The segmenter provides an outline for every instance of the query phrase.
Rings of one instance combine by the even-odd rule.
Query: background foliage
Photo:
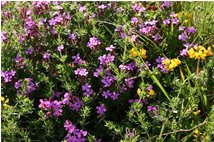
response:
[[[8,142],[21,141],[68,141],[111,142],[115,141],[128,142],[140,141],[144,142],[179,141],[192,141],[205,142],[214,141],[214,94],[213,90],[214,78],[214,60],[213,56],[214,38],[214,2],[208,2],[1,2],[1,9],[1,45],[1,84],[1,103],[2,141]]]

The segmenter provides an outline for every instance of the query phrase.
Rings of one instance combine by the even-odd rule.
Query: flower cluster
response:
[[[91,48],[92,50],[96,50],[101,43],[99,39],[95,37],[91,37],[89,40],[88,44],[87,42],[87,47]]]
[[[146,50],[142,48],[142,50],[141,48],[139,52],[136,48],[133,47],[130,51],[129,51],[132,57],[136,57],[139,56],[145,59],[147,57],[146,54]]]
[[[205,47],[201,46],[194,46],[194,47],[189,49],[188,52],[188,54],[190,58],[199,59],[206,60],[204,59],[208,56],[212,56],[213,54],[212,50],[211,49],[211,48],[206,49]]]
[[[87,136],[87,131],[82,131],[84,130],[79,129],[74,125],[69,121],[71,120],[66,120],[64,124],[64,127],[67,132],[66,138],[65,136],[67,142],[84,142],[86,141],[85,137]]]
[[[119,99],[118,98],[119,94],[115,92],[110,92],[108,89],[106,92],[105,90],[102,94],[102,95],[105,99],[110,98],[113,100]]]
[[[170,18],[168,17],[167,19],[163,20],[163,24],[166,25],[170,25],[171,23],[175,25],[177,25],[179,22],[178,15],[174,13],[172,13],[170,14]]]
[[[163,62],[164,68],[168,71],[173,71],[174,69],[175,68],[182,63],[181,62],[179,59],[173,58],[175,59],[167,59],[163,60]]]
[[[35,91],[37,86],[34,82],[32,78],[26,78],[23,80],[19,79],[17,82],[16,81],[14,86],[16,90],[17,88],[17,93],[20,93],[24,95],[30,94],[31,92]]]
[[[15,70],[12,70],[8,71],[3,71],[2,70],[1,75],[4,79],[5,84],[6,83],[11,82],[14,77],[15,77],[16,71]]]
[[[83,68],[79,68],[74,71],[75,73],[75,75],[84,76],[82,77],[87,76],[88,72],[87,69]]]
[[[74,111],[80,111],[78,110],[82,107],[83,103],[78,97],[74,96],[72,96],[70,92],[66,92],[68,93],[65,93],[63,98],[61,99],[63,100],[53,100],[54,96],[58,96],[56,94],[48,100],[46,100],[40,99],[39,102],[40,100],[39,108],[45,111],[47,111],[46,114],[47,119],[48,117],[52,117],[54,116],[58,117],[62,115],[63,109],[62,111],[63,106],[67,106]]]
[[[5,97],[1,96],[1,101],[3,105],[3,106],[5,109],[9,107],[8,103],[9,101],[8,97],[6,100]]]
[[[48,111],[46,114],[46,118],[53,116],[56,116],[57,117],[62,115],[62,103],[60,101],[54,100],[55,101],[44,100],[40,99],[40,103],[39,108],[43,110]]]
[[[90,86],[87,82],[85,85],[82,85],[82,90],[84,91],[84,95],[89,97],[89,96],[93,94],[93,90],[91,90],[91,84]]]
[[[98,60],[99,60],[101,65],[107,65],[112,62],[113,62],[115,57],[109,53],[109,54],[106,55],[105,53],[104,55],[99,57]]]
[[[105,104],[99,104],[101,105],[96,107],[97,111],[97,112],[99,115],[103,115],[107,110],[104,105]]]

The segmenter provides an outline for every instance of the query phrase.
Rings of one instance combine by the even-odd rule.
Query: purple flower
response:
[[[74,33],[72,34],[70,34],[69,37],[70,40],[75,40],[76,36]]]
[[[16,82],[14,86],[19,92],[22,91],[24,91],[20,89],[22,87],[23,83],[25,83],[26,89],[27,90],[24,90],[26,92],[20,92],[24,94],[22,95],[26,95],[34,91],[35,89],[36,91],[36,87],[37,87],[35,83],[34,83],[32,78],[24,78],[26,79],[22,80],[21,79]]]
[[[170,18],[166,18],[168,19],[163,20],[163,24],[165,25],[169,25],[170,23]]]
[[[187,27],[187,33],[190,34],[192,33],[193,35],[196,31],[197,30],[193,27],[189,27],[188,29]]]
[[[131,17],[131,23],[135,24],[136,26],[138,23],[138,18],[137,17],[133,17],[132,19]]]
[[[165,67],[164,68],[163,60],[167,59],[168,58],[158,56],[158,59],[157,57],[156,61],[158,64],[157,63],[157,68],[160,69],[161,72],[166,73],[167,73],[167,71]]]
[[[115,77],[112,75],[108,75],[110,76],[104,76],[102,80],[101,81],[104,85],[104,87],[108,87],[115,81]]]
[[[102,93],[103,98],[104,96],[105,98],[106,99],[111,96],[111,94],[109,90],[105,91]]]
[[[109,63],[114,61],[115,57],[116,56],[114,56],[109,53],[109,54],[106,55],[105,53],[104,55],[99,57],[98,60],[99,60],[101,65],[108,65]]]
[[[101,105],[96,107],[97,111],[97,112],[99,115],[103,115],[107,110],[104,105],[105,104],[101,104]]]
[[[141,12],[146,10],[146,8],[145,7],[141,7],[139,4],[135,3],[132,7],[133,11],[138,12],[136,13],[141,13]]]
[[[186,40],[188,37],[186,33],[187,32],[183,32],[182,34],[178,36],[178,39],[182,41],[186,41]]]
[[[33,36],[34,37],[38,37],[39,32],[39,28],[35,21],[33,20],[31,16],[29,16],[29,17],[25,19],[24,28],[26,33],[28,37]]]
[[[103,5],[99,5],[98,8],[103,10],[108,6],[101,4]]]
[[[126,70],[128,71],[132,71],[136,68],[136,64],[134,60],[133,62],[126,64]]]
[[[110,47],[106,47],[106,50],[111,52],[116,48],[112,45],[108,46]]]
[[[51,54],[47,52],[46,51],[43,55],[43,58],[46,59],[50,59],[50,56]]]
[[[172,20],[173,24],[177,25],[179,22],[178,18],[173,18]]]
[[[132,71],[136,68],[136,63],[134,61],[125,65],[119,65],[119,67],[121,70]]]
[[[53,36],[57,35],[57,32],[54,28],[52,31],[51,29],[51,33]]]
[[[31,48],[27,48],[26,52],[24,53],[31,55],[32,54],[34,50]]]
[[[134,80],[130,78],[126,79],[125,80],[126,85],[130,88],[131,88],[135,87],[133,86],[134,82]]]
[[[72,58],[74,61],[73,60],[74,63],[79,65],[87,63],[82,59],[80,58],[80,54],[79,53],[74,56],[72,56]]]
[[[151,21],[146,21],[144,22],[145,26],[155,26],[157,22],[157,20],[153,20]]]
[[[186,26],[179,26],[179,31],[184,31],[185,27]]]
[[[64,127],[67,132],[68,130],[68,133],[73,133],[76,127],[76,126],[72,124],[69,120],[66,120],[64,124]]]
[[[88,97],[94,93],[92,89],[91,91],[91,84],[90,86],[87,82],[85,85],[82,85],[82,90],[84,91],[84,95]]]
[[[161,9],[164,10],[166,8],[171,7],[169,6],[173,3],[169,1],[164,1],[161,6]]]
[[[132,35],[131,38],[132,42],[135,42],[138,36],[134,35]]]
[[[80,6],[79,9],[79,11],[83,12],[86,11],[86,6]]]
[[[25,40],[24,36],[19,36],[19,37],[18,41],[21,45],[24,40]]]
[[[85,68],[79,68],[74,71],[75,73],[75,75],[83,76],[87,76],[88,72]]]
[[[84,142],[86,141],[84,137],[88,135],[86,134],[89,132],[85,131],[79,129],[68,120],[66,120],[64,124],[64,126],[65,130],[69,133],[66,135],[66,141],[69,142]]]
[[[152,36],[154,40],[154,42],[157,42],[160,38],[161,37],[157,34],[153,35],[155,36]]]
[[[123,93],[127,91],[127,86],[123,83],[121,87],[120,85],[120,91],[118,92]]]
[[[118,99],[119,94],[115,92],[112,92],[110,96],[111,99],[114,100]]]
[[[61,52],[64,48],[64,45],[61,45],[57,47],[57,51]]]
[[[188,54],[188,48],[185,48],[181,50],[180,53],[181,56],[187,56]]]
[[[27,85],[26,92],[29,93],[34,92],[32,91],[36,90],[36,84],[34,83],[32,78],[26,78],[25,81],[27,81]]]
[[[53,18],[52,18],[48,21],[50,23],[48,24],[52,26],[56,25],[57,21]]]
[[[157,107],[155,106],[147,106],[147,110],[150,111],[156,111],[157,109]]]
[[[17,89],[19,89],[22,85],[22,80],[20,79],[16,82],[15,83],[14,87]]]
[[[147,88],[147,90],[148,92],[153,89],[153,86],[151,85],[150,84]]]
[[[73,103],[70,103],[69,106],[73,111],[79,111],[79,109],[83,106],[83,102],[77,97],[73,97]]]
[[[91,37],[89,40],[88,44],[87,42],[87,47],[91,48],[93,50],[97,48],[101,43],[99,39],[95,37]]]
[[[101,66],[99,66],[95,71],[93,74],[94,77],[96,77],[100,76],[102,71],[103,71],[103,67]]]
[[[51,109],[51,102],[46,100],[45,101],[42,99],[38,100],[40,101],[39,108],[43,110],[46,110]]]
[[[1,75],[4,79],[5,84],[6,83],[11,82],[16,73],[16,71],[12,70],[10,71],[3,71],[2,70]]]
[[[46,21],[46,18],[42,18],[39,23],[40,27],[42,24],[43,26]]]
[[[24,66],[24,57],[23,59],[20,53],[18,53],[15,59],[16,64],[17,62],[18,67],[23,68]]]
[[[190,43],[186,43],[185,42],[184,47],[188,48],[192,45]]]
[[[71,94],[72,93],[68,92],[64,94],[64,97],[62,101],[61,100],[62,104],[68,104],[66,105],[70,104],[71,98]]]

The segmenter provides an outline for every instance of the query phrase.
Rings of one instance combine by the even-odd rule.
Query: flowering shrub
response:
[[[1,2],[2,9],[1,13],[2,23],[1,31],[2,55],[2,69],[1,73],[2,81],[2,94],[1,98],[2,114],[2,141],[37,141],[98,142],[119,141],[124,142],[147,141],[214,141],[214,101],[213,97],[214,71],[213,40],[214,36],[213,11],[214,3],[210,2],[116,2],[62,2],[56,1],[48,2]],[[197,18],[200,13],[205,14]]]

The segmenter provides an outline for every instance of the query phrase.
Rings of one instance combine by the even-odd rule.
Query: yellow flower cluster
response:
[[[182,63],[181,62],[179,59],[173,58],[174,59],[169,60],[171,59],[167,59],[163,60],[164,68],[168,71],[173,71],[174,69],[175,68]]]
[[[201,111],[202,110],[198,110],[194,112],[193,113],[193,114],[198,115]]]
[[[142,48],[142,50],[141,48],[139,52],[136,48],[133,47],[130,51],[129,51],[132,57],[135,57],[140,56],[145,59],[147,57],[146,54],[147,51],[146,50]]]
[[[200,131],[197,129],[195,129],[194,132],[193,136],[196,138],[200,135]]]
[[[154,96],[155,94],[154,90],[152,89],[148,92],[149,96]],[[140,88],[138,88],[137,93],[139,96],[141,95],[142,91]]]
[[[188,54],[190,58],[200,59],[205,60],[206,57],[208,56],[212,56],[213,54],[212,49],[211,51],[211,47],[210,46],[207,50],[205,47],[201,46],[194,46],[194,47],[188,50]]]
[[[185,19],[183,22],[185,25],[188,24],[189,20],[186,19],[190,19],[191,21],[192,17],[192,14],[191,14],[187,12],[180,12],[178,13],[177,14],[177,18],[178,16],[179,20]]]
[[[1,95],[1,100],[3,104],[4,109],[5,108],[9,107],[9,105],[7,104],[9,101],[9,99],[6,99],[2,96]]]

